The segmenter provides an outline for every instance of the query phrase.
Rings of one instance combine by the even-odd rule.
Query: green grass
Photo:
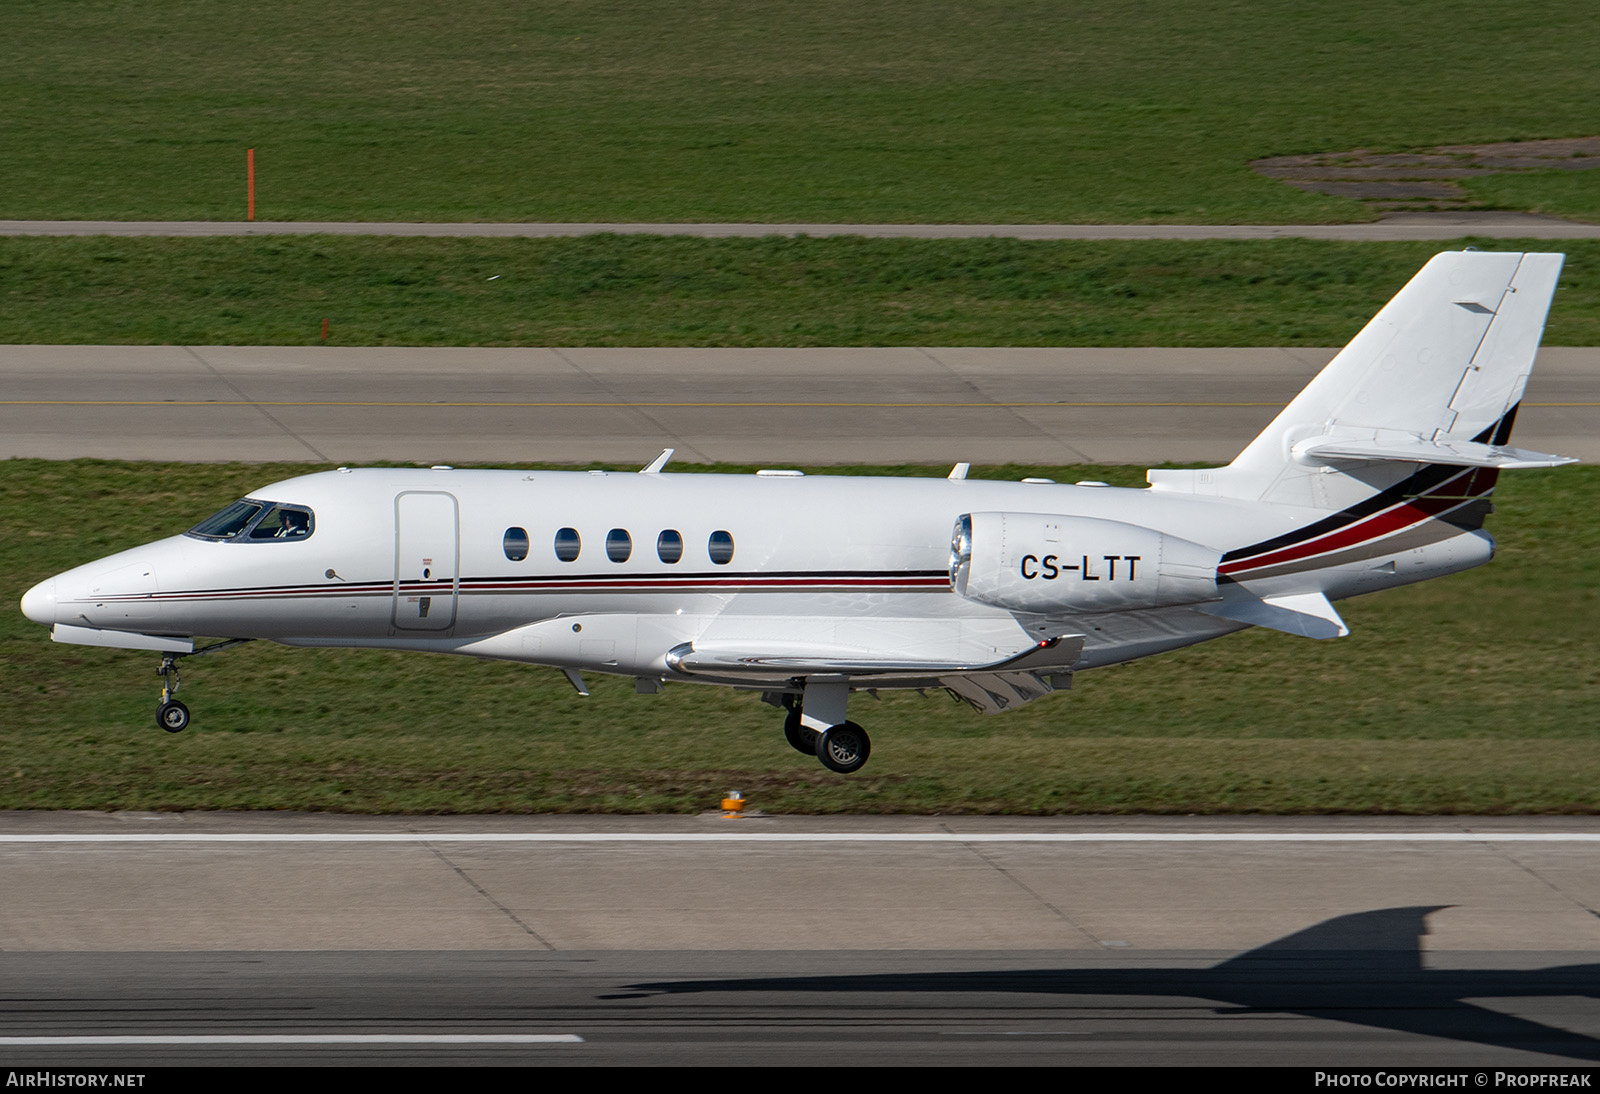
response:
[[[153,726],[156,656],[59,645],[13,609],[0,610],[0,697],[9,715],[0,734],[0,808],[201,808],[427,812],[540,811],[691,812],[714,807],[724,790],[742,789],[758,808],[791,812],[1193,813],[1197,812],[1600,813],[1593,773],[1600,761],[1600,670],[1592,653],[1600,644],[1600,468],[1507,475],[1491,525],[1501,544],[1495,563],[1469,573],[1341,604],[1353,634],[1327,643],[1256,631],[1126,666],[1080,674],[1075,689],[1002,716],[983,717],[938,695],[855,698],[851,713],[874,733],[874,759],[857,777],[835,777],[782,743],[777,713],[750,694],[681,684],[641,699],[626,680],[591,678],[593,697],[581,700],[554,670],[385,652],[291,650],[257,643],[187,664],[184,696],[196,713],[188,732],[168,736]],[[0,560],[11,599],[49,573],[181,528],[262,483],[305,471],[301,465],[218,466],[0,461]],[[1073,467],[1055,474],[1136,484],[1142,469]],[[1051,468],[987,468],[996,477],[1051,473]]]
[[[1600,221],[1600,171],[1549,171],[1492,175],[1462,181],[1461,186],[1476,202],[1486,208],[1524,211],[1590,222]]]
[[[1600,20],[1567,0],[1469,6],[1447,0],[1307,0],[1298,4],[1108,0],[1091,5],[1039,0],[708,0],[687,6],[662,0],[460,0],[444,6],[370,0],[290,0],[252,7],[215,0],[11,0],[0,45],[0,217],[242,218],[244,149],[258,149],[259,216],[272,219],[1263,222],[1367,219],[1368,208],[1255,176],[1247,162],[1271,155],[1592,134],[1600,79]]]
[[[605,236],[575,239],[459,240],[354,237],[165,239],[137,238],[0,238],[0,343],[310,344],[329,318],[331,344],[642,346],[1028,345],[1317,346],[1343,344],[1439,249],[1440,243],[1342,243],[1292,239],[1258,242],[791,239],[697,239]],[[1569,257],[1545,339],[1550,344],[1600,345],[1600,242],[1561,243]],[[1552,249],[1548,241],[1478,241],[1484,249]]]

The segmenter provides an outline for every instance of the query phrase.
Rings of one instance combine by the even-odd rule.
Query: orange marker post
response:
[[[254,147],[247,149],[247,220],[254,221],[255,217],[255,170]]]

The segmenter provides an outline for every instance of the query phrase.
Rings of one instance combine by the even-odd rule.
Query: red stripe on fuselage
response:
[[[1262,555],[1232,561],[1218,567],[1219,575],[1228,576],[1296,561],[1339,550],[1388,536],[1427,520],[1433,519],[1473,499],[1488,494],[1496,483],[1497,471],[1473,469],[1445,481],[1428,493],[1406,501],[1339,530]]]

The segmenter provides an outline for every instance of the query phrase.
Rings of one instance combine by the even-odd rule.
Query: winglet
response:
[[[645,474],[655,474],[661,472],[675,452],[674,448],[666,448],[661,453],[638,473]]]
[[[966,478],[970,469],[970,463],[964,462],[960,462],[955,464],[952,470],[947,477],[953,480],[962,480]]]

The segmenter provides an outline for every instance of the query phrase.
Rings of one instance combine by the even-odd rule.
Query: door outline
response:
[[[456,621],[460,583],[460,519],[458,498],[446,491],[413,490],[400,492],[395,498],[395,536],[391,626],[396,631],[443,633],[452,630]],[[402,521],[404,500],[411,497],[434,497],[448,499],[451,511],[449,549],[453,552],[448,613],[438,611],[438,606],[430,604],[421,619],[403,618],[401,611],[401,589],[404,560],[401,553],[405,546]],[[420,513],[411,518],[419,523],[411,527],[415,537],[423,527]],[[437,542],[442,544],[445,540],[441,537]]]

